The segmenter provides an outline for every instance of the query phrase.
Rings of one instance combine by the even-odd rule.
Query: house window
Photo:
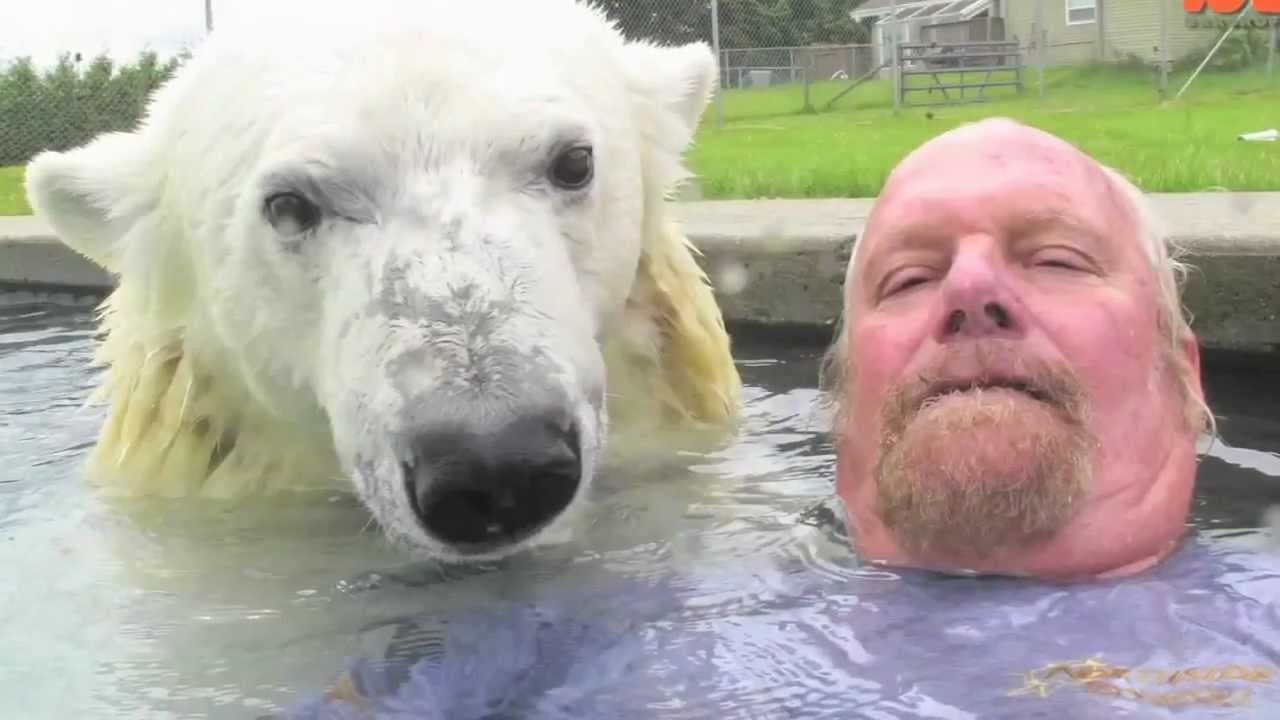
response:
[[[1065,0],[1066,4],[1066,20],[1068,25],[1088,23],[1095,22],[1097,13],[1097,0]]]

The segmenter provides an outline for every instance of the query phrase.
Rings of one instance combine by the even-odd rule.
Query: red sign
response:
[[[1273,14],[1280,15],[1280,0],[1183,0],[1184,10],[1189,13],[1202,13],[1206,8],[1217,14],[1236,14],[1251,5],[1253,12],[1261,14]]]

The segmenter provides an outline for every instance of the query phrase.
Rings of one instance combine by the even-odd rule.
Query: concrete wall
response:
[[[715,284],[726,317],[729,322],[780,328],[807,328],[818,335],[829,334],[840,314],[843,279],[852,248],[860,235],[873,201],[868,199],[676,202],[675,213],[704,256],[700,260]],[[1171,241],[1186,249],[1193,269],[1183,300],[1194,317],[1194,326],[1205,348],[1280,353],[1280,212],[1280,193],[1152,194],[1156,212],[1172,232]],[[29,219],[0,218],[0,284],[109,289],[112,279],[57,241],[42,223]]]
[[[705,256],[703,261],[713,279],[734,275],[735,283],[719,283],[719,298],[728,320],[760,325],[817,327],[829,333],[840,314],[842,285],[848,260],[871,207],[871,200],[788,200],[784,201],[722,201],[678,204],[679,212],[686,228]],[[1212,194],[1156,194],[1149,196],[1171,233],[1170,241],[1185,249],[1193,269],[1185,289],[1184,304],[1193,317],[1193,326],[1205,348],[1280,353],[1280,214],[1268,209],[1280,206],[1280,193],[1216,193]]]

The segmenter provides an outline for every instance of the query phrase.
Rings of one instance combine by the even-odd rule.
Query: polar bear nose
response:
[[[451,430],[419,434],[415,444],[415,461],[404,466],[407,487],[413,508],[427,533],[465,553],[481,552],[523,540],[545,527],[569,506],[580,484],[581,467],[578,437],[571,424],[554,415],[536,415],[519,418],[494,432],[481,433]]]

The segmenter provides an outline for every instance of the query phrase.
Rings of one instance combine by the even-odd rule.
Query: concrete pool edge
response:
[[[676,214],[703,255],[703,263],[716,281],[727,321],[737,325],[786,328],[809,327],[829,339],[840,310],[842,284],[850,253],[871,209],[874,199],[824,199],[820,200],[705,201],[676,203]],[[1183,260],[1191,266],[1183,298],[1204,348],[1267,354],[1280,354],[1280,192],[1148,193],[1158,220],[1167,229],[1170,242],[1183,250]],[[741,293],[725,292],[724,287],[743,286]]]
[[[701,262],[713,279],[728,322],[732,326],[797,331],[817,339],[828,339],[840,309],[840,291],[849,254],[871,208],[872,199],[686,201],[673,203],[676,218],[702,253]],[[1280,353],[1280,192],[1149,194],[1158,216],[1193,268],[1183,297],[1205,348]],[[109,275],[61,243],[47,225],[34,217],[0,217],[0,284],[6,287],[105,293],[113,285]]]

